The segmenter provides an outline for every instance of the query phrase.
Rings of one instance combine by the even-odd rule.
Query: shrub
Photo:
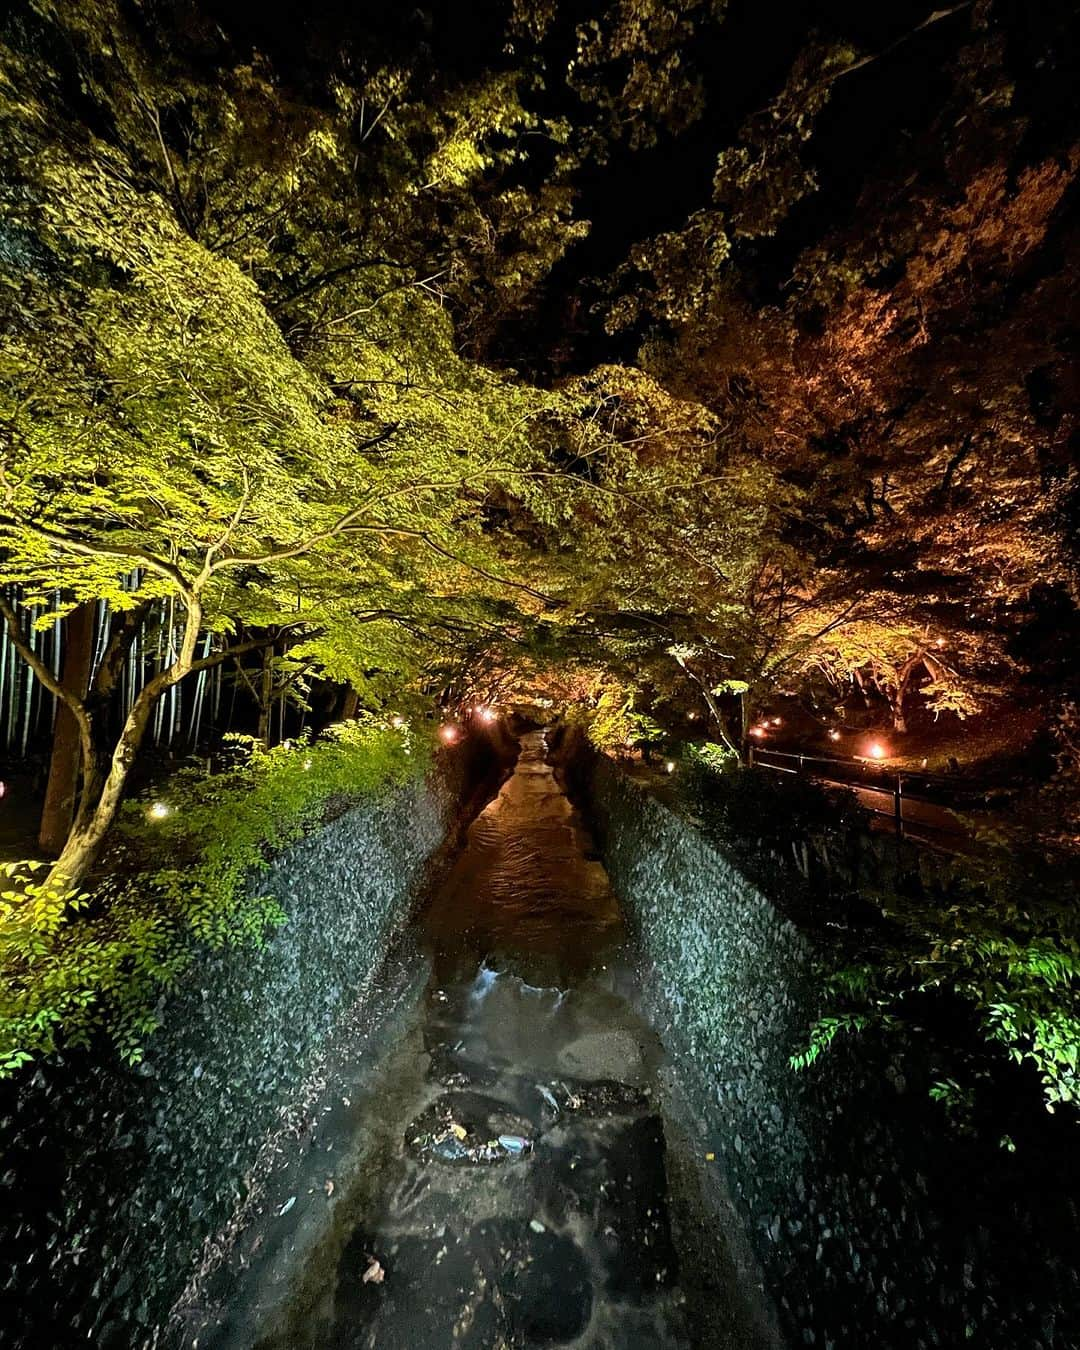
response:
[[[155,1007],[192,960],[199,942],[213,948],[259,945],[285,918],[275,899],[249,884],[250,874],[267,868],[270,858],[322,821],[328,810],[424,772],[431,748],[413,735],[368,721],[339,725],[320,740],[265,750],[244,738],[232,738],[236,762],[220,775],[188,768],[173,775],[157,795],[155,808],[145,801],[127,803],[106,858],[109,874],[92,894],[49,887],[45,864],[30,861],[0,865],[7,886],[0,895],[0,1077],[60,1045],[86,1045],[96,1033],[108,1035],[125,1061],[137,1062],[145,1039],[158,1025]]]
[[[974,1084],[992,1074],[1002,1055],[1037,1074],[1046,1109],[1080,1105],[1080,919],[1070,878],[1071,862],[1019,851],[1011,840],[981,831],[976,854],[926,860],[913,849],[905,857],[919,872],[893,871],[890,887],[860,888],[879,916],[864,930],[825,928],[831,942],[818,945],[826,1008],[791,1065],[804,1070],[842,1035],[875,1030],[920,1035],[932,1020],[938,1033],[951,1041],[948,1054],[963,1082],[947,1079],[935,1085],[932,1095],[951,1109],[971,1100]],[[817,859],[855,857],[858,833],[867,831],[866,817],[845,792],[829,792],[808,780],[728,767],[714,756],[697,754],[686,782],[689,799],[705,824],[765,890],[777,888],[761,862],[761,853],[797,869],[803,840]],[[814,902],[799,916],[842,913],[852,904],[844,882],[820,864],[812,886],[802,885]],[[791,877],[778,898],[786,912],[794,910]],[[926,1019],[930,1001],[944,1016]]]

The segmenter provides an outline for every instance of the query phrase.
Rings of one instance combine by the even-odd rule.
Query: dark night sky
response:
[[[633,243],[680,226],[692,212],[708,204],[718,151],[733,142],[743,121],[775,98],[801,49],[812,39],[845,40],[863,54],[879,54],[869,66],[834,82],[831,100],[816,124],[810,152],[821,187],[793,209],[776,238],[741,245],[738,260],[744,283],[758,302],[780,299],[794,260],[807,245],[852,222],[868,180],[888,174],[902,181],[920,142],[934,139],[951,84],[951,66],[971,34],[971,5],[919,30],[935,8],[931,0],[896,0],[876,5],[857,0],[777,4],[732,0],[723,23],[695,41],[692,57],[705,81],[706,115],[679,137],[664,135],[655,150],[616,150],[606,165],[587,164],[577,175],[578,216],[592,222],[591,232],[556,267],[534,311],[511,320],[494,355],[540,378],[551,373],[548,356],[556,347],[573,369],[633,353],[637,335],[615,340],[604,334],[592,306]],[[317,98],[343,56],[353,71],[397,57],[425,68],[433,85],[467,80],[515,61],[504,52],[507,0],[413,6],[321,0],[306,4],[240,0],[166,0],[171,27],[205,35],[216,28],[228,38],[225,59],[246,59],[254,49],[268,56],[284,81]],[[1017,77],[1016,114],[1036,106],[1042,135],[1077,119],[1077,95],[1068,93],[1080,52],[1047,45],[1047,34],[1077,30],[1063,21],[1074,8],[1067,0],[1018,0],[999,7]],[[573,24],[587,7],[562,5],[559,24],[543,53],[549,72],[561,71],[572,54]],[[550,111],[581,119],[590,115],[554,75],[547,82]]]

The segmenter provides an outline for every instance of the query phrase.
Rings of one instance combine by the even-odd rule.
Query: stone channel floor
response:
[[[418,920],[428,982],[394,1043],[381,1053],[376,1073],[318,1123],[296,1185],[302,1204],[282,1203],[278,1226],[247,1284],[215,1325],[202,1325],[199,1348],[283,1350],[287,1347],[369,1347],[373,1350],[508,1350],[512,1347],[564,1345],[603,1350],[719,1344],[696,1333],[683,1289],[673,1219],[665,1125],[659,1103],[661,1042],[635,1010],[635,981],[618,907],[587,835],[547,763],[543,733],[524,735],[516,770],[470,828],[467,841],[446,882]]]

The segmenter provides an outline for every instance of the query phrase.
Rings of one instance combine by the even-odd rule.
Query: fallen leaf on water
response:
[[[451,1128],[452,1132],[459,1141],[464,1140],[467,1136],[467,1130],[462,1126],[455,1122],[451,1122]]]
[[[362,1277],[362,1283],[383,1283],[385,1276],[385,1271],[376,1257],[370,1257],[368,1266]]]
[[[715,1153],[711,1152],[707,1152],[705,1155],[705,1161],[715,1161]]]
[[[294,1195],[287,1200],[278,1210],[278,1217],[282,1216],[289,1212],[292,1209],[296,1202],[297,1197]]]
[[[333,1195],[335,1184],[333,1180],[328,1178],[325,1183],[324,1188],[327,1198]]]

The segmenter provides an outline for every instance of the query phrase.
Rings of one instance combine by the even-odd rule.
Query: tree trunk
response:
[[[356,691],[351,686],[347,686],[342,703],[342,720],[350,720],[355,719],[359,710],[359,697]]]
[[[53,855],[61,853],[74,818],[81,761],[81,741],[77,720],[68,705],[58,698],[48,781],[39,830],[38,843],[43,852]],[[86,699],[92,664],[96,603],[83,601],[64,620],[65,649],[61,678],[62,685],[80,700]],[[82,765],[84,775],[89,766]]]
[[[920,653],[907,660],[898,673],[896,692],[892,702],[893,730],[899,734],[906,734],[907,730],[905,711],[905,701],[913,676],[923,663],[925,657]]]
[[[257,735],[264,749],[269,750],[271,741],[271,719],[273,699],[273,663],[275,651],[274,646],[270,646],[263,653],[259,705],[259,715]]]
[[[739,752],[741,764],[749,764],[751,743],[750,733],[751,721],[751,710],[749,696],[749,691],[744,691],[739,694],[740,726]]]
[[[197,595],[187,596],[187,617],[178,656],[171,666],[151,679],[138,694],[126,718],[99,793],[83,790],[70,835],[48,877],[50,886],[76,888],[95,863],[107,833],[116,818],[131,769],[144,737],[157,700],[193,670],[195,649],[202,618],[202,609]],[[87,716],[84,740],[84,757],[89,764],[94,761],[95,749],[91,735],[91,722]]]
[[[146,731],[150,716],[157,699],[139,697],[127,719],[99,794],[93,794],[88,790],[83,793],[73,827],[50,874],[50,882],[56,880],[74,888],[94,864],[106,835],[118,812],[131,768]]]

